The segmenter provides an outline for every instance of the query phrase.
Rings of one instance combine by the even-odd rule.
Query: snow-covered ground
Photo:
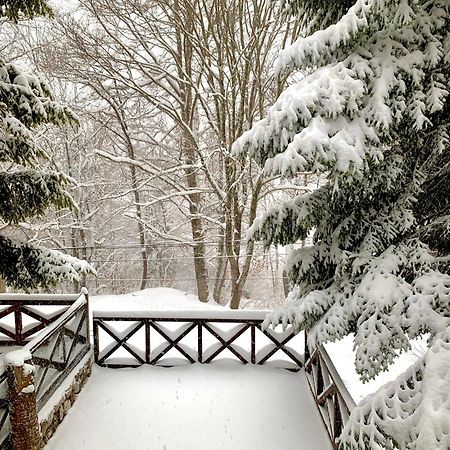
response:
[[[217,310],[224,312],[225,308],[213,302],[205,303],[198,302],[197,297],[171,288],[154,288],[124,295],[91,297],[91,303],[92,309],[98,311],[155,311],[159,310],[170,311]],[[354,358],[352,337],[348,336],[340,341],[326,345],[327,350],[336,368],[353,399],[357,403],[366,395],[375,391],[382,385],[394,379],[399,375],[417,359],[417,354],[420,348],[426,348],[425,339],[417,341],[415,348],[411,351],[401,355],[388,371],[381,374],[374,380],[367,383],[362,383],[354,367]]]
[[[65,419],[47,445],[45,450],[146,450],[296,450],[300,449],[317,450],[331,450],[331,446],[312,398],[303,372],[293,373],[284,370],[267,367],[228,365],[195,365],[168,369],[150,366],[143,366],[137,369],[106,369],[95,367],[91,378]]]
[[[95,367],[92,377],[67,417],[47,446],[47,450],[160,449],[208,449],[285,450],[302,448],[323,450],[331,447],[302,372],[294,373],[269,367],[214,364],[203,366],[196,364],[172,369],[145,366],[138,369],[104,369]],[[163,311],[181,315],[186,312],[201,311],[213,316],[227,313],[228,309],[213,302],[202,303],[194,296],[169,288],[157,288],[124,295],[90,297],[90,307],[92,311],[134,312]],[[354,370],[352,339],[348,337],[338,342],[325,345],[339,374],[356,402],[386,382],[392,380],[415,360],[421,347],[425,348],[424,341],[417,344],[414,351],[401,356],[388,372],[369,383],[363,384]]]
[[[203,365],[197,364],[169,369],[144,365],[137,369],[108,369],[95,367],[91,378],[67,416],[47,445],[46,450],[136,449],[175,450],[242,450],[298,450],[299,446],[312,450],[331,450],[330,443],[311,395],[303,372],[295,373],[271,367],[222,363]],[[195,296],[167,288],[159,288],[118,296],[100,296],[89,299],[93,311],[171,311],[179,315],[191,311],[206,311],[226,313],[227,309],[214,303],[201,304]]]
[[[224,307],[212,301],[207,303],[200,302],[196,296],[175,289],[162,287],[160,288],[151,288],[136,292],[120,295],[108,295],[94,296],[90,297],[90,301],[91,309],[98,311],[153,311],[157,310],[172,311],[212,310],[224,310]]]

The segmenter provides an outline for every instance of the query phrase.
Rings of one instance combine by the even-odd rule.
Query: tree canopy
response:
[[[0,17],[17,23],[20,19],[32,19],[37,16],[42,16],[44,15],[51,16],[53,12],[45,0],[0,0]]]
[[[36,142],[36,133],[38,129],[47,125],[61,126],[65,124],[76,125],[77,119],[70,109],[58,103],[55,99],[50,87],[42,77],[24,72],[15,65],[0,59],[0,218],[4,224],[16,224],[30,218],[42,216],[47,208],[52,205],[58,208],[77,208],[66,188],[76,182],[61,172],[50,169],[42,162],[51,158]],[[4,235],[0,235],[0,275],[8,285],[18,288],[29,289],[35,287],[46,287],[66,279],[73,280],[78,278],[80,272],[93,272],[92,268],[85,262],[59,252],[12,239]],[[1,2],[0,15],[11,21],[15,21],[51,13],[49,6],[44,1],[27,1]]]
[[[447,421],[450,413],[446,393],[450,391],[450,318],[449,233],[450,229],[449,160],[450,105],[449,98],[450,52],[450,3],[444,0],[364,0],[335,2],[328,9],[328,1],[285,1],[290,12],[305,15],[308,33],[280,53],[277,70],[303,71],[302,79],[283,92],[264,117],[234,143],[234,152],[251,154],[263,167],[268,175],[294,176],[306,171],[318,173],[327,179],[326,185],[270,210],[254,222],[251,237],[269,244],[293,244],[313,234],[313,245],[292,251],[287,271],[294,287],[284,307],[270,316],[265,325],[291,324],[298,330],[307,329],[311,346],[353,334],[356,354],[356,370],[365,381],[389,367],[399,353],[410,348],[412,338],[429,333],[429,349],[420,360],[397,380],[366,399],[355,409],[341,437],[342,448],[446,449],[450,447],[450,432]]]

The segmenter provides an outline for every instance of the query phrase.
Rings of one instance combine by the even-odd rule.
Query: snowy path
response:
[[[295,373],[268,367],[229,365],[195,365],[168,369],[142,365],[140,369],[106,369],[94,367],[93,375],[53,437],[44,449],[48,450],[146,450],[331,450],[331,446],[311,395],[303,372]]]

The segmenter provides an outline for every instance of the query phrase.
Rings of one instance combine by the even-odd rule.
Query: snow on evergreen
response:
[[[342,9],[348,2],[329,5],[330,14],[324,17],[323,2],[288,0],[290,10],[311,18],[313,10],[317,15],[308,28],[315,31],[282,51],[277,64],[278,71],[301,69],[306,76],[285,90],[264,117],[234,143],[235,153],[248,153],[264,166],[267,174],[288,176],[307,171],[323,174],[328,180],[326,185],[270,210],[255,222],[251,231],[253,239],[263,240],[267,245],[296,243],[314,231],[314,244],[294,251],[286,268],[294,287],[285,306],[267,319],[266,326],[281,323],[310,331],[310,345],[336,340],[353,333],[356,352],[356,369],[363,380],[369,380],[388,368],[400,352],[410,349],[410,339],[430,332],[429,350],[421,360],[398,379],[367,398],[355,410],[341,437],[342,448],[450,449],[450,336],[449,257],[450,248],[449,145],[450,111],[449,93],[450,63],[450,3],[446,0],[358,0],[343,14]]]
[[[0,172],[0,218],[5,223],[16,224],[32,217],[41,217],[50,205],[60,208],[77,208],[66,188],[75,181],[62,173],[44,168],[40,161],[49,157],[35,142],[35,131],[37,127],[48,124],[60,126],[64,124],[76,125],[77,119],[70,110],[56,101],[49,86],[41,77],[23,72],[13,64],[6,62],[0,58],[0,162],[4,163]],[[55,284],[63,280],[78,280],[80,273],[94,273],[93,269],[85,262],[59,252],[21,242],[17,242],[5,236],[0,236],[0,276],[12,287],[26,289]],[[15,21],[22,18],[30,18],[42,14],[47,14],[51,11],[45,2],[37,0],[24,0],[16,2],[6,2],[0,10],[0,16]]]
[[[31,19],[36,16],[47,15],[51,15],[52,11],[46,0],[22,0],[6,1],[8,0],[0,2],[0,18],[5,18],[11,21],[16,22],[20,19],[26,18]]]

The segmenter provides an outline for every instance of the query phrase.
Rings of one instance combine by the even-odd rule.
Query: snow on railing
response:
[[[38,412],[41,409],[67,376],[90,350],[88,304],[85,295],[81,295],[59,319],[44,330],[23,348],[30,351],[35,368],[35,380]]]
[[[280,326],[274,330],[262,328],[262,323],[268,311],[224,310],[226,311],[193,310],[191,311],[143,311],[135,312],[113,311],[109,312],[101,311],[94,312],[93,325],[95,363],[101,366],[113,368],[136,367],[145,364],[172,366],[184,364],[217,362],[227,352],[227,359],[232,359],[243,364],[271,364],[288,369],[299,370],[304,367],[311,391],[333,446],[337,449],[337,440],[355,404],[324,348],[318,346],[310,356],[304,333],[295,335],[291,327],[285,330]]]
[[[22,346],[33,338],[39,332],[57,320],[79,297],[79,295],[57,294],[59,295],[39,294],[0,294],[0,306],[2,309],[0,312],[0,346]]]
[[[5,319],[9,314],[13,314],[13,326],[8,326],[0,320],[0,333],[4,335],[0,345],[19,346],[26,344],[22,349],[31,353],[33,365],[35,366],[34,378],[38,412],[42,409],[46,402],[90,349],[87,291],[77,295],[54,295],[0,294],[0,305],[6,305],[6,309],[0,313],[0,319]],[[4,366],[0,366],[0,447],[6,443],[10,428],[8,388],[7,374]],[[34,319],[34,323],[24,325],[23,314]],[[7,358],[8,352],[3,356]]]
[[[245,364],[272,365],[298,371],[303,367],[303,336],[294,334],[291,330],[263,330],[262,323],[267,312],[263,311],[212,311],[196,310],[194,311],[162,311],[130,313],[126,312],[95,312],[93,320],[94,348],[95,362],[100,366],[117,368],[122,367],[134,367],[146,364],[170,366],[194,363],[209,363],[224,360],[232,360]]]
[[[2,365],[0,376],[0,448],[3,448],[2,444],[8,436],[10,429],[9,406],[9,394],[7,374],[3,366]]]
[[[313,396],[331,441],[335,449],[339,448],[338,440],[343,428],[349,417],[352,410],[356,405],[333,364],[328,354],[323,346],[317,347],[310,355],[305,341],[305,370],[308,382]]]

